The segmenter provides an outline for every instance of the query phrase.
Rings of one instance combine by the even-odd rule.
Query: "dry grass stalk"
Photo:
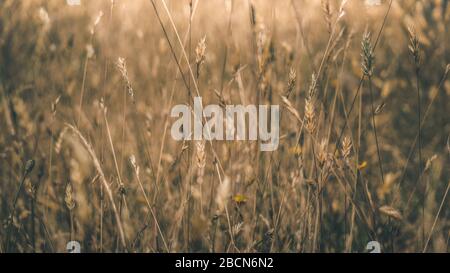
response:
[[[79,139],[88,152],[93,162],[94,166],[98,173],[101,181],[105,189],[111,204],[118,228],[120,240],[122,245],[125,249],[127,248],[124,231],[122,225],[121,219],[120,217],[114,201],[113,194],[108,182],[107,182],[101,166],[95,153],[91,146],[79,131],[79,130],[69,124],[66,124],[66,127],[70,129]]]
[[[287,97],[283,96],[282,95],[282,100],[287,110],[296,118],[299,123],[303,123],[302,119],[300,118],[300,114],[298,112],[294,107],[290,101],[289,101]]]
[[[132,155],[129,160],[133,168],[134,172],[139,184],[140,189],[145,199],[147,205],[154,220],[157,227],[158,231],[159,232],[165,248],[167,252],[170,252],[169,248],[166,242],[165,237],[160,227],[159,221],[157,219],[153,209],[148,198],[140,178],[140,169],[137,163],[136,164],[136,159],[134,155]]]

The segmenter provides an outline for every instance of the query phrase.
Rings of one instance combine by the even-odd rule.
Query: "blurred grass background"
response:
[[[385,252],[449,252],[450,229],[448,189],[449,181],[449,108],[450,82],[447,78],[450,60],[449,43],[450,8],[447,0],[414,1],[404,0],[382,1],[380,5],[368,5],[362,0],[349,0],[344,7],[345,13],[339,18],[340,1],[187,0],[166,2],[193,69],[200,67],[196,81],[205,104],[228,103],[283,104],[281,96],[286,95],[291,69],[296,75],[289,101],[302,118],[312,75],[317,75],[316,128],[312,138],[305,130],[298,136],[300,126],[290,111],[282,110],[280,148],[272,153],[260,153],[256,142],[213,142],[213,145],[174,141],[170,136],[171,119],[167,117],[173,105],[191,102],[173,55],[173,51],[193,93],[193,81],[181,52],[181,48],[162,1],[155,3],[170,42],[166,39],[150,0],[82,1],[80,6],[70,6],[64,1],[26,1],[4,0],[0,3],[0,186],[1,252],[65,252],[66,243],[71,240],[81,241],[83,252],[180,252],[363,252],[368,241],[378,240]],[[375,65],[371,81],[377,113],[376,118],[384,175],[381,179],[371,117],[369,82],[365,79],[358,97],[358,88],[362,75],[361,41],[364,32],[370,32],[374,44],[377,33],[381,34],[375,53]],[[422,163],[418,161],[416,138],[418,125],[415,65],[410,53],[408,27],[414,27],[420,42],[421,61],[419,83],[421,94],[423,124],[421,133]],[[71,132],[64,133],[65,123],[75,126],[92,146],[113,194],[124,230],[125,246],[121,241],[112,207],[91,156],[79,138]],[[344,127],[344,135],[352,139],[351,153],[346,161],[340,156],[341,131]],[[196,65],[196,46],[204,36],[207,44],[203,63]],[[129,85],[118,67],[119,57],[124,58]],[[356,105],[345,124],[345,117],[356,95]],[[30,160],[36,163],[28,173],[25,163]],[[388,211],[378,208],[388,206]]]

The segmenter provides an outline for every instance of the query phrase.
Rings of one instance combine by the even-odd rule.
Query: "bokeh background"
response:
[[[72,240],[79,241],[84,252],[365,252],[368,241],[379,241],[383,252],[449,252],[450,233],[449,187],[450,183],[449,162],[449,42],[450,8],[447,0],[399,0],[378,2],[358,0],[341,1],[184,0],[152,0],[82,1],[80,6],[72,6],[61,0],[1,0],[0,6],[0,186],[1,252],[66,252],[66,244]],[[279,149],[274,152],[259,152],[257,142],[177,142],[170,137],[170,108],[177,104],[189,104],[198,90],[205,104],[280,104],[282,111]],[[361,43],[365,32],[374,51],[375,61],[371,78],[363,75]],[[409,46],[415,33],[419,43],[420,62],[417,68]],[[421,125],[419,146],[417,86],[421,94]],[[373,115],[376,121],[377,138],[374,137]]]

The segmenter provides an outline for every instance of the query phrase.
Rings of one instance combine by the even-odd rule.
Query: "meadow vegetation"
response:
[[[81,6],[71,6],[61,0],[0,0],[0,221],[0,252],[66,252],[66,243],[79,240],[83,252],[365,252],[368,241],[380,241],[383,252],[448,252],[450,236],[450,142],[450,110],[449,47],[450,6],[447,0],[383,0],[378,6],[362,0],[238,0],[117,0],[81,1]],[[179,103],[191,106],[199,95],[205,105],[280,105],[280,138],[277,151],[260,151],[260,141],[177,141],[171,137],[171,108]]]

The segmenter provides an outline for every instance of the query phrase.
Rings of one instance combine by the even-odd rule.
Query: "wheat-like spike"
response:
[[[323,138],[319,144],[318,155],[319,162],[322,166],[326,161],[328,156],[327,147],[327,140]]]
[[[195,63],[196,63],[196,76],[198,79],[200,72],[200,70],[202,65],[205,61],[206,57],[206,36],[204,36],[199,42],[196,47],[195,51],[196,55]]]
[[[311,98],[306,98],[305,109],[305,126],[307,130],[310,134],[313,134],[315,132],[316,128],[315,105],[314,107],[313,99]]]
[[[198,65],[202,64],[205,60],[206,52],[206,36],[204,36],[199,42],[195,50],[196,56],[196,61],[197,65]]]
[[[74,209],[76,204],[74,199],[73,196],[73,189],[71,183],[68,183],[65,190],[65,197],[64,199],[66,206],[69,210],[73,210]]]
[[[64,127],[64,128],[59,135],[57,140],[55,144],[55,151],[58,155],[60,153],[61,149],[62,143],[67,132],[68,132],[68,128],[66,127]]]
[[[342,147],[341,152],[342,156],[344,159],[347,163],[350,156],[352,145],[351,139],[350,138],[346,136],[343,140],[342,143]]]
[[[362,45],[361,43],[362,53],[361,52],[362,59],[362,69],[365,76],[370,77],[372,76],[374,67],[375,59],[373,48],[371,41],[371,37],[369,32],[365,32],[363,36]]]
[[[297,76],[295,69],[291,68],[289,74],[287,88],[285,95],[286,98],[290,98],[289,97],[294,89],[296,84]]]
[[[197,175],[197,182],[198,184],[202,184],[203,183],[204,169],[205,171],[206,161],[205,142],[206,141],[197,141],[196,144],[196,155]]]
[[[308,92],[307,96],[311,99],[315,97],[317,93],[317,77],[315,73],[313,73],[311,77],[311,83]]]
[[[410,42],[408,46],[410,52],[414,59],[414,63],[415,63],[417,69],[419,69],[420,65],[420,44],[418,36],[416,30],[413,28],[415,27],[410,26],[408,29],[409,36]]]
[[[322,12],[323,10],[325,20],[327,25],[327,29],[330,34],[332,31],[332,21],[333,13],[331,9],[330,1],[328,0],[322,0],[321,5],[322,3]]]
[[[135,156],[133,155],[131,155],[129,159],[130,159],[130,162],[132,166],[135,171],[136,175],[139,176],[140,170],[139,166],[137,165]]]
[[[314,101],[317,94],[317,78],[315,73],[313,73],[311,78],[311,82],[305,102],[305,126],[307,130],[310,134],[314,133],[316,129],[316,119]]]

